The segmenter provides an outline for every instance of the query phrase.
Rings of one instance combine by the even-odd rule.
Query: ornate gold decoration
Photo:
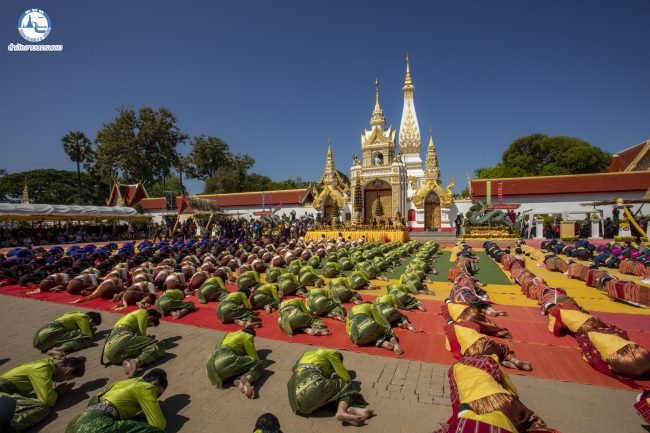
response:
[[[329,144],[326,161],[325,169],[319,183],[322,188],[319,193],[315,194],[315,198],[312,205],[315,209],[320,210],[322,205],[326,200],[329,197],[336,202],[341,210],[345,205],[345,199],[344,194],[350,191],[349,181],[341,175],[335,167],[331,146]]]
[[[410,100],[408,103],[406,117],[404,123],[400,129],[400,150],[405,154],[416,153],[420,154],[420,143],[421,139],[419,130],[416,125],[412,111],[412,105]]]
[[[423,209],[425,200],[429,193],[435,193],[439,198],[441,207],[449,208],[453,200],[453,196],[452,189],[455,183],[453,178],[451,178],[450,183],[444,190],[438,183],[437,179],[429,179],[416,191],[412,195],[411,199],[416,208]]]
[[[378,80],[377,78],[375,83],[376,89],[376,101],[374,110],[372,114],[370,124],[374,126],[385,126],[386,121],[384,113],[380,106],[379,97],[379,87]]]
[[[411,187],[411,189],[416,190],[417,188],[417,178],[413,176],[408,176],[408,180]]]
[[[438,158],[437,153],[435,148],[435,144],[432,135],[432,131],[430,128],[430,137],[428,145],[426,158],[425,163],[425,168],[424,172],[426,177],[434,178],[435,179],[440,180],[440,172]]]

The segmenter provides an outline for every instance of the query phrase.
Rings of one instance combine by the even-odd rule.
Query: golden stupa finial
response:
[[[379,91],[379,82],[377,77],[375,81],[376,93],[376,102],[374,110],[372,114],[370,124],[374,126],[385,126],[385,116],[380,106]]]
[[[24,187],[22,193],[21,204],[30,204],[29,193],[28,191],[27,180],[25,176],[24,181]]]
[[[410,65],[409,56],[407,52],[406,59],[406,74],[405,81],[404,85],[405,87],[412,86],[412,84],[410,72]]]
[[[333,160],[333,156],[331,148],[331,140],[332,139],[328,140],[328,147],[327,158],[331,160],[332,158]]]

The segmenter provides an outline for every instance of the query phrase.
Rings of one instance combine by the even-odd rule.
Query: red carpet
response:
[[[531,372],[508,371],[511,373],[578,383],[626,389],[627,386],[590,368],[582,359],[574,339],[567,336],[558,338],[549,333],[546,327],[546,317],[539,314],[539,309],[529,307],[502,306],[510,315],[493,319],[500,325],[509,328],[513,336],[513,341],[499,340],[511,346],[519,358],[530,361],[535,369]],[[394,330],[406,352],[400,358],[450,365],[455,359],[444,348],[443,328],[445,321],[440,312],[441,301],[422,301],[429,311],[425,312],[415,311],[407,313],[412,323],[421,330],[417,334],[401,329]],[[394,353],[381,348],[354,346],[346,336],[344,324],[331,319],[323,319],[333,334],[325,337],[315,337],[303,334],[287,337],[277,325],[277,311],[270,315],[260,312],[264,325],[256,331],[259,337],[334,348],[391,357],[397,357]],[[110,312],[115,303],[100,299],[78,304],[68,304],[77,297],[64,293],[41,293],[33,295],[25,295],[26,289],[16,286],[0,287],[0,294],[33,299]],[[602,313],[601,318],[628,330],[632,339],[646,347],[650,347],[650,333],[642,331],[650,328],[648,318],[616,313]],[[233,331],[239,329],[236,325],[224,325],[217,320],[215,311],[216,303],[201,305],[192,297],[198,307],[197,311],[189,314],[176,323],[224,331]],[[117,313],[133,312],[134,306]],[[643,381],[643,385],[650,386],[650,381]],[[163,320],[174,322],[170,317]]]

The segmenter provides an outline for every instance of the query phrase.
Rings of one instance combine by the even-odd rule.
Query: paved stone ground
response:
[[[256,346],[268,363],[268,371],[260,382],[259,394],[256,399],[247,400],[235,389],[218,390],[213,388],[204,371],[205,360],[223,332],[164,322],[151,331],[164,341],[169,354],[159,365],[169,373],[169,387],[160,400],[168,422],[168,432],[251,432],[256,417],[265,412],[272,412],[279,418],[285,433],[329,432],[354,431],[353,427],[343,427],[333,419],[333,409],[324,409],[309,417],[294,416],[288,404],[286,386],[293,365],[302,352],[313,347],[258,338]],[[345,364],[358,382],[365,397],[379,415],[358,431],[402,433],[430,433],[450,415],[447,375],[447,366],[349,352],[345,352]],[[626,433],[648,433],[632,406],[636,393],[627,391],[517,376],[512,376],[523,401],[551,425],[565,433],[609,432]],[[39,327],[61,314],[78,309],[58,304],[0,296],[0,342],[0,371],[5,371],[21,363],[43,357],[31,345],[34,334]],[[115,366],[104,368],[99,363],[101,345],[79,352],[88,358],[86,375],[78,380],[73,391],[60,399],[48,420],[31,431],[50,432],[63,432],[69,420],[83,410],[89,398],[107,383],[124,378],[121,367]],[[103,313],[104,322],[98,332],[103,339],[119,315]]]

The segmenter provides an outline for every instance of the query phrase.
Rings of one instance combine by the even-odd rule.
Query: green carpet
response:
[[[479,281],[490,284],[496,284],[511,285],[511,282],[501,268],[483,251],[475,251],[476,255],[479,259],[478,263],[479,271],[473,276],[479,280]]]
[[[448,251],[443,251],[441,255],[439,255],[433,263],[433,267],[438,271],[438,275],[430,275],[429,278],[434,282],[448,282],[448,270],[456,264],[449,261],[452,252]]]

